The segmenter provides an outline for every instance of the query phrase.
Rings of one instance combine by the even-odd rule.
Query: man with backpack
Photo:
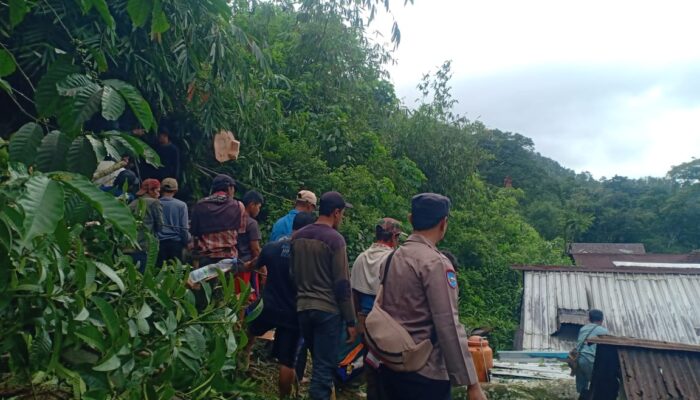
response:
[[[588,391],[589,385],[592,375],[597,345],[593,343],[588,343],[588,340],[601,335],[607,335],[609,332],[605,327],[601,326],[604,318],[603,311],[596,309],[591,309],[588,314],[589,316],[589,323],[582,327],[579,332],[576,349],[576,367],[575,371],[576,379],[576,387],[580,400],[584,400],[588,398]]]
[[[412,197],[410,221],[413,227],[413,232],[402,246],[388,257],[382,271],[380,288],[372,310],[366,318],[366,336],[371,349],[382,361],[380,380],[385,393],[392,399],[411,400],[427,399],[446,400],[451,398],[451,386],[467,386],[470,400],[486,399],[479,385],[477,374],[468,347],[466,331],[459,321],[458,308],[458,289],[456,273],[451,263],[435,246],[443,239],[447,230],[450,202],[447,197],[432,193],[424,193]]]

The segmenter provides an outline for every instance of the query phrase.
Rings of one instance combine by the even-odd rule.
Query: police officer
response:
[[[381,384],[392,399],[437,399],[442,400],[451,398],[451,386],[468,386],[469,400],[481,400],[486,398],[480,387],[474,365],[469,352],[466,331],[459,321],[458,308],[458,289],[455,269],[447,258],[436,248],[436,244],[443,239],[447,229],[450,202],[447,197],[432,193],[424,193],[412,197],[412,211],[409,219],[413,227],[413,232],[404,244],[394,254],[384,288],[382,308],[408,331],[416,343],[429,339],[435,344],[426,364],[416,372],[397,372],[383,366],[380,371]]]

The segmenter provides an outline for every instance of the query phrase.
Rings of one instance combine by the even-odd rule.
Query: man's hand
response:
[[[352,343],[355,341],[357,334],[357,332],[356,327],[352,326],[348,326],[347,329],[347,334],[348,338],[345,342],[349,344]]]
[[[487,400],[487,398],[480,386],[478,382],[475,384],[469,385],[467,389],[468,397],[469,400]]]

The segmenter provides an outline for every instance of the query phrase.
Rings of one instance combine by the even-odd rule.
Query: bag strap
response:
[[[384,285],[387,278],[391,263],[393,257],[396,251],[397,250],[393,250],[387,258],[386,264],[384,272],[384,276],[383,276],[381,281],[381,285]]]
[[[584,338],[580,345],[578,345],[576,349],[579,354],[584,345],[586,345],[586,341],[590,336],[599,326],[600,325],[596,325],[593,329],[591,329],[587,335]]]

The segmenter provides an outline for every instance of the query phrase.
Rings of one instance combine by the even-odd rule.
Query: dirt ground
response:
[[[482,384],[489,400],[575,400],[577,397],[573,380],[554,380],[548,381],[535,380],[531,381],[505,381]],[[273,360],[269,359],[262,345],[256,344],[250,366],[248,376],[258,383],[261,396],[256,399],[277,399],[277,367]],[[336,400],[366,400],[365,383],[360,378],[350,383],[337,387]],[[454,389],[453,400],[466,400],[467,396],[463,389]],[[308,383],[301,383],[299,393],[299,399],[305,399],[308,388]],[[307,370],[307,375],[310,371],[310,361]]]

